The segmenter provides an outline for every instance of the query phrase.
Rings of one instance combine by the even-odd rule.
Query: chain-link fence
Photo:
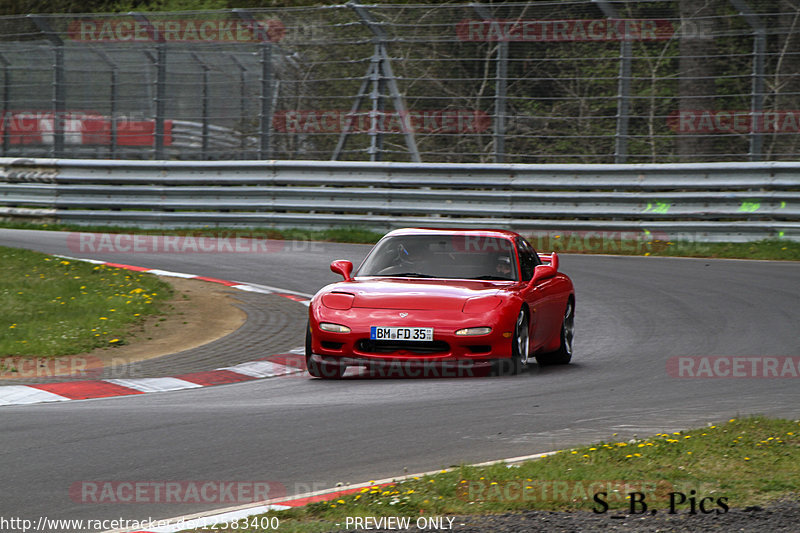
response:
[[[597,0],[485,4],[399,5],[336,5],[323,7],[138,14],[36,15],[0,18],[0,108],[2,112],[2,155],[28,157],[171,159],[319,159],[454,162],[572,163],[796,160],[800,154],[800,8],[797,0],[733,0],[621,1]]]

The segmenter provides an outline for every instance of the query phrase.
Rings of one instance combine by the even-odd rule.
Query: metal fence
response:
[[[0,219],[41,222],[171,228],[246,227],[290,227],[313,228],[352,226],[381,230],[406,226],[487,227],[510,228],[533,234],[569,234],[592,240],[597,235],[626,233],[634,239],[744,242],[766,238],[800,239],[800,162],[661,164],[622,165],[610,164],[569,165],[459,164],[286,161],[202,162],[59,160],[17,160],[0,158]]]
[[[800,10],[797,0],[576,0],[489,4],[375,5],[342,4],[318,7],[169,13],[18,16],[0,18],[0,108],[3,117],[1,152],[4,156],[153,159],[327,159],[483,163],[590,163],[796,160],[800,154]]]

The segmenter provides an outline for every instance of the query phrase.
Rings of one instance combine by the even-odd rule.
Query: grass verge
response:
[[[125,344],[127,335],[132,325],[162,310],[161,303],[172,295],[171,286],[154,276],[105,266],[66,260],[27,250],[0,247],[0,357],[15,356],[57,357],[87,352],[95,348]]]
[[[585,232],[552,233],[546,235],[535,236],[530,239],[535,248],[543,252],[556,251],[560,253],[631,255],[642,256],[722,258],[776,260],[800,260],[800,243],[781,239],[764,240],[745,243],[709,243],[689,241],[669,241],[658,239],[654,235],[617,232],[590,234]],[[258,228],[211,228],[145,229],[111,226],[85,226],[0,222],[0,227],[12,229],[24,229],[72,232],[115,233],[155,235],[176,235],[200,237],[234,238],[238,236],[244,238],[373,244],[383,237],[382,233],[363,228],[349,227],[320,230]]]
[[[693,430],[659,434],[643,439],[601,442],[516,465],[501,464],[485,467],[464,466],[433,475],[410,479],[388,486],[369,486],[353,494],[284,511],[274,511],[248,519],[250,524],[267,523],[272,516],[280,520],[280,531],[303,533],[344,529],[347,517],[413,517],[428,516],[490,514],[527,510],[590,511],[602,508],[593,495],[602,492],[610,513],[630,510],[630,493],[641,492],[650,509],[670,510],[670,493],[681,493],[686,497],[674,496],[676,513],[689,513],[692,496],[697,504],[706,497],[705,508],[716,510],[723,504],[732,509],[761,504],[795,494],[800,488],[800,421],[751,417]],[[259,527],[248,528],[242,519],[235,527],[211,531],[257,532]]]

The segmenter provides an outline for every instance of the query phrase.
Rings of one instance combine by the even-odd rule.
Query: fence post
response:
[[[101,59],[110,69],[110,107],[109,111],[110,115],[110,136],[109,157],[114,159],[116,155],[117,139],[117,113],[118,91],[118,65],[101,49],[90,48],[91,51],[98,55]]]
[[[2,110],[2,115],[0,118],[0,124],[2,124],[2,152],[5,157],[8,152],[8,147],[9,135],[8,131],[9,127],[9,119],[11,114],[9,110],[10,88],[10,82],[9,77],[10,73],[9,68],[9,63],[0,53],[0,64],[2,64],[3,70]]]
[[[507,40],[498,40],[495,92],[495,108],[493,122],[494,135],[495,163],[505,163],[505,147],[507,96],[508,60],[509,44]],[[491,15],[482,4],[470,4],[473,8],[484,20],[489,21],[493,20]]]
[[[763,132],[759,130],[763,120],[764,78],[766,43],[766,29],[759,17],[752,11],[744,0],[730,0],[733,5],[754,31],[752,86],[751,90],[750,157],[750,161],[760,161],[763,157]]]
[[[130,14],[145,27],[153,40],[157,43],[157,56],[155,62],[157,70],[156,85],[156,105],[154,151],[154,158],[158,160],[163,160],[165,153],[165,118],[167,62],[167,55],[166,42],[163,33],[155,28],[145,16],[141,13],[131,12]]]
[[[626,162],[628,155],[628,140],[630,113],[630,98],[632,47],[627,25],[625,25],[626,33],[620,43],[620,63],[617,102],[617,119],[615,141],[615,163],[620,164]],[[616,19],[620,18],[615,8],[605,0],[592,0],[597,3],[608,19]]]
[[[40,15],[28,15],[34,22],[38,28],[52,44],[54,56],[53,75],[53,94],[52,99],[53,121],[53,156],[57,158],[64,157],[65,87],[64,72],[64,42],[53,29],[45,18]]]
[[[271,159],[272,102],[273,98],[272,81],[273,76],[272,65],[272,45],[268,31],[263,25],[254,18],[250,12],[244,9],[233,9],[232,11],[245,21],[251,24],[254,35],[258,35],[260,40],[261,87],[260,96],[260,113],[259,117],[260,127],[260,138],[259,159]]]
[[[398,86],[391,64],[386,43],[388,38],[382,27],[376,22],[368,10],[351,0],[345,4],[356,12],[361,19],[362,23],[366,25],[374,35],[376,46],[376,50],[379,56],[379,68],[380,80],[386,83],[391,94],[396,113],[398,113],[407,148],[411,155],[412,161],[417,162],[421,161],[413,130],[412,130],[407,110]]]
[[[240,71],[239,82],[239,107],[240,121],[242,128],[240,132],[240,159],[246,159],[246,146],[247,136],[244,129],[246,112],[246,78],[247,68],[235,55],[229,54],[231,61],[236,64]]]
[[[201,135],[202,139],[201,157],[204,161],[208,158],[209,138],[209,95],[208,88],[210,67],[207,66],[195,52],[191,52],[191,56],[200,66],[203,72],[202,77],[201,117],[202,117]]]

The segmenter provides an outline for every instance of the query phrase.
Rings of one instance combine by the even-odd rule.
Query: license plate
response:
[[[414,341],[424,342],[427,341],[433,341],[433,328],[415,327],[388,327],[372,326],[370,333],[370,340],[391,340]]]

